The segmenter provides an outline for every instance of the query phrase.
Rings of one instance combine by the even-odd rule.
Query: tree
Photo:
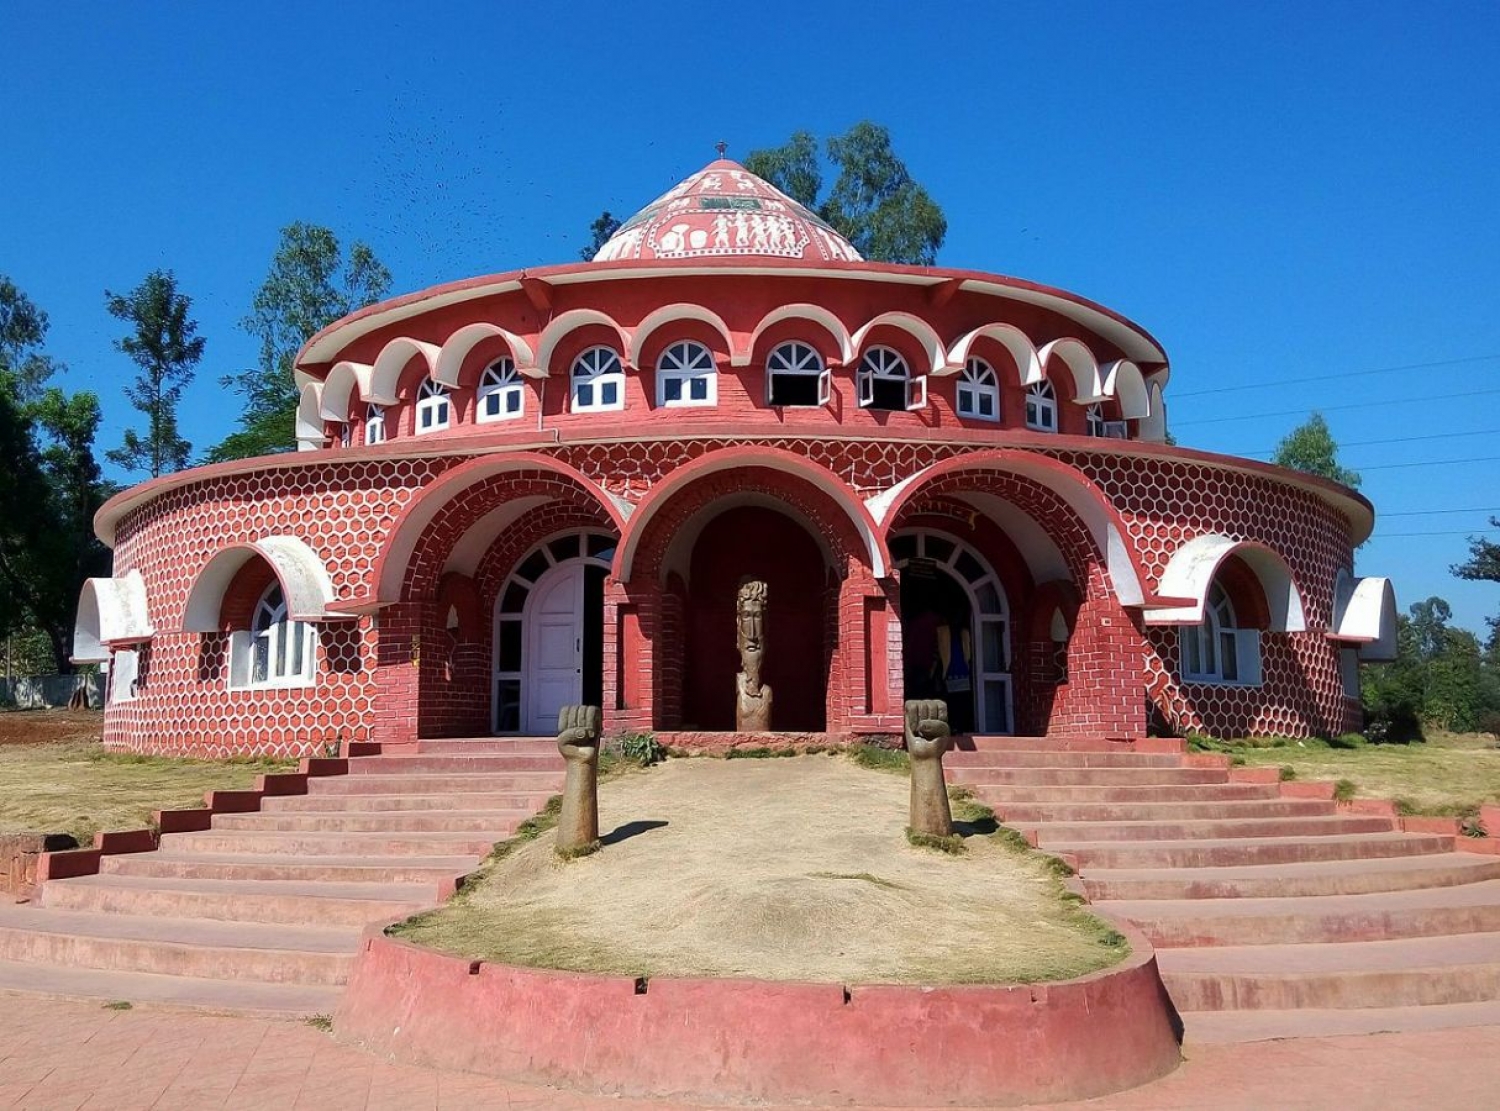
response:
[[[295,448],[294,427],[298,396],[292,365],[297,351],[316,332],[344,316],[383,298],[389,290],[392,276],[367,245],[356,240],[345,255],[335,234],[327,228],[298,222],[284,228],[267,276],[253,298],[251,311],[241,325],[261,342],[258,366],[224,378],[225,385],[234,388],[246,399],[239,429],[209,451],[208,462],[287,452]]]
[[[747,170],[763,178],[816,213],[853,244],[867,260],[932,266],[947,233],[946,217],[925,189],[913,180],[906,166],[893,150],[887,128],[865,120],[841,136],[830,137],[824,146],[828,161],[838,172],[831,191],[819,202],[824,177],[815,138],[807,131],[798,131],[781,147],[752,151],[744,162]]]
[[[62,366],[41,352],[40,348],[49,326],[47,314],[39,308],[5,275],[0,275],[0,373],[10,377],[22,401],[28,403],[37,399],[46,380]]]
[[[1307,421],[1287,435],[1279,444],[1272,460],[1277,465],[1330,479],[1350,487],[1359,487],[1362,478],[1357,472],[1341,466],[1337,460],[1337,445],[1331,434],[1326,421],[1320,413],[1314,412]]]
[[[179,291],[172,271],[152,271],[133,291],[124,296],[106,291],[106,309],[112,316],[131,325],[132,331],[114,342],[117,349],[131,358],[142,371],[125,389],[127,400],[148,419],[144,437],[131,428],[124,433],[122,447],[106,452],[108,460],[128,470],[145,470],[152,478],[188,466],[191,444],[179,435],[176,412],[182,391],[191,380],[205,344],[189,314],[191,299]]]
[[[1468,538],[1470,557],[1466,562],[1451,566],[1451,572],[1458,577],[1468,580],[1500,583],[1500,544],[1478,536]],[[1491,656],[1500,656],[1500,615],[1486,619],[1490,630],[1488,646]],[[1500,517],[1491,517],[1488,524],[1495,529],[1500,529]]]
[[[592,224],[590,230],[591,242],[580,251],[580,258],[584,261],[592,261],[598,252],[618,230],[622,222],[614,217],[610,211],[604,210]]]

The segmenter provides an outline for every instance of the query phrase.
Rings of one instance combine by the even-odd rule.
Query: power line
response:
[[[1489,457],[1475,457],[1452,459],[1366,465],[1351,465],[1350,469],[1358,471],[1366,471],[1388,469],[1401,469],[1431,466],[1500,461],[1500,455]]]
[[[1377,531],[1376,538],[1414,537],[1427,536],[1449,536],[1458,535],[1471,536],[1483,533],[1500,531],[1495,529],[1479,529],[1473,530],[1426,531],[1395,533],[1381,533]]]
[[[1381,517],[1409,516],[1418,515],[1429,515],[1469,513],[1487,513],[1500,512],[1500,507],[1473,507],[1464,509],[1444,509],[1413,511],[1387,511],[1379,513]]]
[[[1351,441],[1338,444],[1339,448],[1359,446],[1382,446],[1386,444],[1415,442],[1457,438],[1482,435],[1500,435],[1500,428],[1467,432],[1453,432],[1404,437],[1395,437],[1364,441]],[[1279,448],[1251,451],[1234,451],[1225,453],[1249,457],[1274,454]]]
[[[1174,393],[1175,399],[1268,388],[1308,381],[1326,381],[1368,376],[1410,370],[1438,368],[1500,359],[1500,355],[1484,355],[1442,361],[1402,365],[1345,372],[1334,374],[1307,375],[1234,386],[1230,386]]]
[[[1303,415],[1316,409],[1321,412],[1350,410],[1384,406],[1489,395],[1500,393],[1500,388],[1466,391],[1441,395],[1428,394],[1420,396],[1328,406],[1305,407],[1296,409],[1214,418],[1173,422],[1174,427],[1232,422],[1270,417]]]

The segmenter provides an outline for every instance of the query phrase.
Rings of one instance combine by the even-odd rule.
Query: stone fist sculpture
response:
[[[601,709],[595,706],[573,705],[563,707],[559,712],[557,745],[565,763],[565,782],[557,827],[556,850],[563,855],[577,855],[598,845],[597,769],[601,728]]]
[[[916,832],[942,837],[953,834],[952,820],[941,759],[951,743],[946,704],[938,699],[905,702],[905,741],[910,761],[910,804],[909,827]]]

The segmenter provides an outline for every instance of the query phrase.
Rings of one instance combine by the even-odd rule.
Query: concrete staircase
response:
[[[35,905],[0,905],[0,988],[228,1010],[304,1015],[331,1012],[348,973],[364,925],[430,907],[438,901],[442,884],[469,871],[562,787],[562,761],[551,738],[420,742],[414,754],[353,757],[347,775],[311,778],[306,795],[265,797],[257,813],[215,815],[209,831],[165,834],[156,852],[104,856],[99,874],[46,882]]]
[[[1094,905],[1134,922],[1156,946],[1163,977],[1194,1041],[1224,1041],[1500,1023],[1500,858],[1456,852],[1453,836],[1402,832],[1390,817],[1341,812],[1332,801],[1282,797],[1279,784],[1250,782],[1209,758],[1138,749],[1127,741],[975,737],[946,758],[949,782],[970,788],[1005,824],[1033,836],[1039,847],[1074,862]]]

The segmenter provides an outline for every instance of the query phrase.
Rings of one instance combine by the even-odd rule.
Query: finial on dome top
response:
[[[727,142],[721,140],[714,145],[720,159],[726,158],[728,146]]]

